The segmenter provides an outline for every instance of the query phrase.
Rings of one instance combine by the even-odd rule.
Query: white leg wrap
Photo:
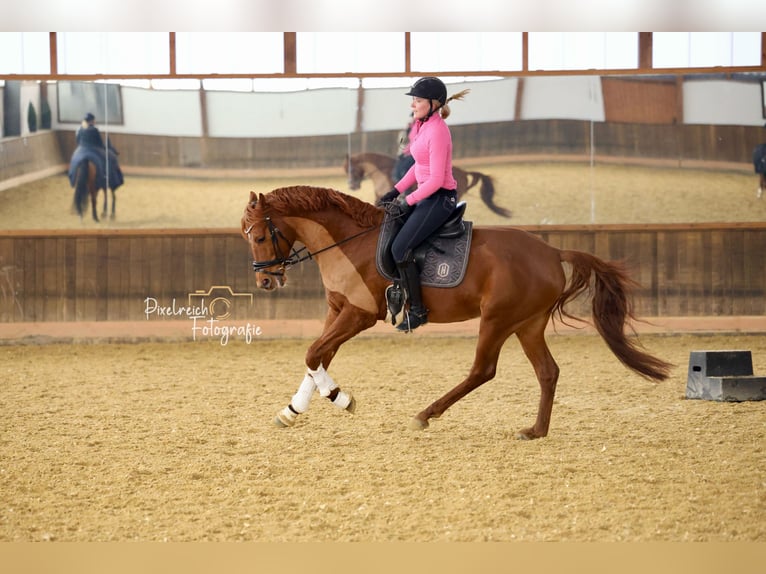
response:
[[[294,396],[292,397],[291,404],[294,409],[297,413],[303,413],[307,411],[316,386],[313,378],[307,373]]]
[[[344,410],[350,405],[352,398],[348,394],[343,391],[340,391],[332,402],[337,407]]]
[[[291,427],[294,425],[298,415],[291,410],[289,406],[279,411],[275,418],[275,424],[280,427]]]
[[[319,391],[320,395],[326,398],[337,386],[333,379],[331,378],[322,365],[321,364],[317,370],[308,369],[308,373]]]

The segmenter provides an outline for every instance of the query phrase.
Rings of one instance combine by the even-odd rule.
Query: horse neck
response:
[[[372,180],[375,186],[384,184],[390,188],[393,184],[391,174],[393,167],[393,161],[388,162],[386,156],[371,154],[365,154],[360,160],[368,177]]]
[[[295,232],[297,240],[304,244],[310,252],[318,251],[349,238],[363,231],[362,227],[346,216],[327,217],[320,213],[309,216],[287,216],[283,219]]]

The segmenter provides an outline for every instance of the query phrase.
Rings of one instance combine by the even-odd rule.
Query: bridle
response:
[[[284,255],[279,243],[280,239],[289,244],[289,242],[282,232],[274,225],[270,217],[264,217],[265,221],[268,227],[270,237],[275,255],[274,259],[263,261],[252,261],[253,272],[261,272],[267,275],[280,277],[284,277],[286,269],[310,257],[311,256],[301,258],[300,252],[292,248],[291,253],[287,256]],[[251,224],[244,232],[249,238],[251,231],[255,224]],[[271,271],[267,269],[277,266],[280,268],[276,271]],[[306,250],[305,246],[301,251]]]
[[[254,272],[260,272],[269,275],[284,278],[287,269],[304,261],[312,259],[315,256],[323,252],[343,244],[369,232],[380,226],[374,226],[365,229],[349,237],[320,249],[312,253],[306,246],[297,251],[293,246],[289,255],[285,256],[280,246],[280,239],[289,244],[288,240],[272,221],[270,217],[266,216],[263,218],[267,225],[275,256],[274,259],[263,261],[252,261],[252,267]],[[252,224],[245,230],[245,234],[249,237],[254,224]],[[267,269],[278,266],[278,270],[272,271]]]

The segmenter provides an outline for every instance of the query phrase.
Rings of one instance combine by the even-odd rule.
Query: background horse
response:
[[[92,216],[95,222],[99,222],[97,211],[97,198],[99,190],[103,188],[104,194],[102,217],[106,217],[108,209],[108,194],[105,187],[99,188],[97,181],[97,166],[91,161],[86,159],[79,162],[76,169],[74,191],[73,205],[78,214],[82,218],[87,207],[87,201],[90,197]],[[111,219],[115,219],[116,199],[115,188],[111,187],[112,198]]]
[[[416,415],[411,425],[417,429],[427,428],[430,418],[438,418],[454,403],[495,376],[500,351],[506,340],[516,334],[542,388],[535,424],[518,432],[520,438],[531,439],[547,436],[559,371],[545,340],[545,330],[550,318],[572,317],[564,307],[581,293],[591,293],[593,324],[612,352],[626,367],[651,380],[666,380],[671,365],[643,351],[637,341],[623,332],[632,315],[631,280],[621,266],[580,251],[557,249],[528,232],[508,227],[475,227],[467,269],[462,284],[449,289],[423,287],[423,297],[431,323],[459,322],[480,316],[479,333],[473,365],[464,381]],[[266,195],[251,193],[241,221],[241,230],[250,247],[258,288],[268,291],[286,285],[288,267],[310,258],[318,263],[329,307],[322,335],[309,347],[305,359],[307,371],[290,404],[278,413],[275,423],[292,427],[300,413],[306,412],[315,390],[341,408],[353,412],[356,404],[350,394],[341,391],[326,370],[342,344],[387,316],[385,292],[388,283],[376,269],[376,247],[384,212],[370,204],[334,190],[304,186],[276,189]],[[568,281],[562,263],[571,265]],[[304,246],[299,252],[293,248],[297,241]]]
[[[761,198],[766,188],[766,143],[755,146],[753,153],[753,160],[754,170],[756,174],[759,174],[759,186],[756,194],[758,198]]]
[[[392,178],[392,173],[396,158],[382,154],[374,153],[361,153],[345,157],[344,170],[348,177],[348,185],[351,190],[358,190],[364,177],[369,177],[373,182],[376,201],[392,188],[395,183]],[[483,201],[491,211],[501,216],[511,218],[512,212],[495,204],[494,199],[495,188],[492,178],[484,173],[475,171],[467,172],[460,168],[453,166],[453,176],[457,183],[457,193],[458,199],[476,185],[480,184],[479,192]]]

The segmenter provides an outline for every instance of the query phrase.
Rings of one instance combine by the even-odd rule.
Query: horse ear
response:
[[[255,193],[252,191],[250,191],[249,203],[253,203],[256,202],[257,199]]]
[[[265,204],[265,197],[263,193],[260,193],[259,196],[258,201],[259,201],[263,204]]]

